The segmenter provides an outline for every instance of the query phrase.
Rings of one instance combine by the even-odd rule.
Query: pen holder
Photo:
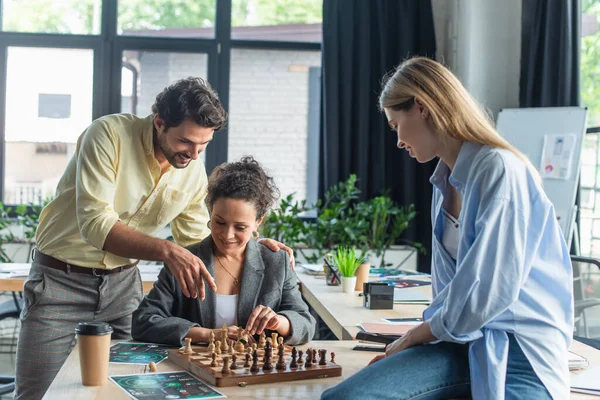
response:
[[[337,286],[341,284],[340,280],[338,279],[336,274],[333,272],[331,267],[325,263],[324,265],[326,277],[326,284],[329,286]]]
[[[392,286],[386,283],[374,282],[368,282],[363,284],[363,307],[370,309],[393,309],[394,286]]]

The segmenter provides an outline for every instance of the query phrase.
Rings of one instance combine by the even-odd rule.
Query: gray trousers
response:
[[[79,322],[99,321],[109,323],[113,329],[112,339],[123,340],[130,339],[132,312],[138,308],[143,296],[142,283],[138,267],[131,268],[115,274],[100,276],[65,272],[44,266],[34,261],[27,280],[24,285],[24,306],[21,316],[21,329],[17,346],[15,399],[25,399],[30,400],[41,399],[60,369],[75,344],[75,328]]]

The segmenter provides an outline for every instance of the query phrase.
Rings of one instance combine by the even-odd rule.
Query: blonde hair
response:
[[[540,181],[539,174],[525,155],[518,150],[507,141],[497,132],[489,115],[483,108],[467,91],[455,75],[441,64],[431,59],[423,57],[415,57],[403,61],[394,72],[384,77],[383,88],[379,98],[379,107],[382,111],[386,108],[393,110],[407,110],[411,108],[415,99],[419,99],[429,112],[435,134],[443,141],[449,137],[461,141],[466,141],[508,150],[512,152],[526,163],[536,180]]]

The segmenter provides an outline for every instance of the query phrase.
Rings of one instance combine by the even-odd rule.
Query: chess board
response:
[[[236,353],[238,368],[225,373],[222,370],[224,355],[231,358],[231,354],[223,353],[216,356],[217,366],[211,367],[212,359],[206,347],[192,347],[193,353],[184,355],[183,350],[169,350],[169,360],[195,375],[205,382],[215,387],[237,386],[244,386],[252,384],[281,382],[287,381],[333,377],[338,377],[342,375],[342,367],[330,361],[330,354],[326,354],[326,365],[319,365],[319,360],[314,361],[309,368],[304,363],[296,368],[290,368],[292,347],[284,345],[286,368],[279,370],[275,368],[278,360],[278,353],[276,348],[271,361],[273,369],[268,371],[263,371],[264,349],[257,349],[259,360],[258,364],[260,368],[258,372],[251,372],[249,367],[244,368],[245,358],[245,353]],[[306,362],[306,353],[302,358]],[[305,352],[307,350],[296,348]],[[319,355],[317,350],[317,360]]]

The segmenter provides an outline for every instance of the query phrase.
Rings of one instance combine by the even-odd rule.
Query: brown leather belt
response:
[[[43,266],[59,270],[70,273],[78,273],[97,276],[103,276],[118,273],[131,268],[137,265],[137,263],[123,266],[112,269],[104,269],[85,267],[78,266],[66,263],[55,258],[42,253],[36,249],[34,253],[34,260]]]

